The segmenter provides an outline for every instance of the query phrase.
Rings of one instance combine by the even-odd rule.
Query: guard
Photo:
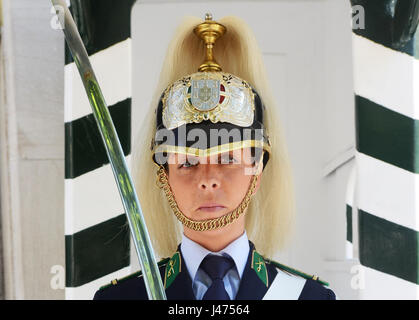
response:
[[[217,22],[207,13],[205,21],[189,17],[180,25],[168,49],[154,100],[140,132],[133,158],[133,177],[155,252],[159,257],[167,257],[158,263],[167,299],[186,300],[336,299],[335,295],[325,282],[314,276],[306,274],[269,259],[283,247],[292,227],[294,208],[293,186],[289,161],[280,123],[269,88],[261,54],[252,32],[242,20],[236,17],[226,17]],[[122,279],[114,280],[97,291],[93,299],[147,299],[146,288],[140,271]]]

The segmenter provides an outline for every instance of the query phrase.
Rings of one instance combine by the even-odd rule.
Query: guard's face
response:
[[[200,221],[219,217],[234,210],[240,203],[243,199],[249,187],[252,176],[255,172],[255,167],[252,161],[250,148],[246,148],[207,157],[197,157],[171,153],[168,158],[168,172],[169,182],[179,208],[188,218]],[[256,188],[260,186],[260,176]],[[242,222],[244,227],[244,219]]]

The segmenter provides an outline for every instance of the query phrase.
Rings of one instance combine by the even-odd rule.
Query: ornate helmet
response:
[[[212,230],[220,228],[233,222],[245,211],[254,192],[258,174],[255,174],[245,197],[236,209],[219,218],[200,221],[191,220],[180,211],[170,188],[165,168],[169,153],[177,153],[194,156],[204,157],[248,147],[252,148],[252,156],[257,165],[262,165],[262,169],[267,165],[270,153],[270,141],[264,126],[264,105],[258,94],[247,81],[232,74],[223,72],[220,66],[215,60],[213,54],[213,48],[217,39],[227,32],[226,27],[212,20],[212,16],[208,13],[204,22],[195,27],[194,34],[203,40],[206,50],[206,57],[196,73],[187,75],[169,85],[161,96],[156,111],[156,134],[152,141],[151,146],[154,162],[159,166],[158,175],[158,186],[164,190],[170,205],[179,221],[189,228],[199,231]]]
[[[248,147],[252,147],[259,151],[259,155],[263,155],[263,168],[268,163],[270,149],[270,141],[263,123],[264,111],[265,107],[257,92],[247,81],[229,73],[222,72],[220,65],[216,62],[213,56],[213,47],[216,40],[226,32],[226,27],[212,20],[211,14],[207,14],[205,22],[201,23],[194,29],[194,33],[205,42],[206,50],[206,60],[202,63],[197,72],[183,77],[168,86],[161,96],[156,112],[156,135],[152,142],[153,158],[156,164],[164,164],[167,159],[164,155],[169,152],[181,153],[186,155],[201,156],[207,156]],[[202,134],[196,134],[198,128]],[[255,158],[260,158],[257,154]]]

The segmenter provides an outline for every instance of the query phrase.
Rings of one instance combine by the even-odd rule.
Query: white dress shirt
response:
[[[192,280],[193,291],[197,300],[202,300],[202,297],[210,286],[212,282],[211,278],[199,267],[203,259],[210,253],[218,255],[230,256],[235,261],[235,266],[229,270],[223,279],[226,290],[231,300],[234,300],[237,294],[242,276],[246,265],[250,248],[246,231],[242,235],[231,243],[225,248],[217,252],[212,252],[203,247],[190,239],[183,234],[182,236],[181,249],[184,260],[190,276]]]

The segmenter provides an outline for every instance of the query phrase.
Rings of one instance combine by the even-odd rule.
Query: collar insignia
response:
[[[179,252],[177,251],[168,262],[166,266],[164,284],[165,289],[167,289],[173,282],[177,276],[181,271],[181,256]]]
[[[256,273],[261,281],[268,287],[268,274],[264,258],[254,250],[253,250],[252,254],[252,258],[251,267]]]

